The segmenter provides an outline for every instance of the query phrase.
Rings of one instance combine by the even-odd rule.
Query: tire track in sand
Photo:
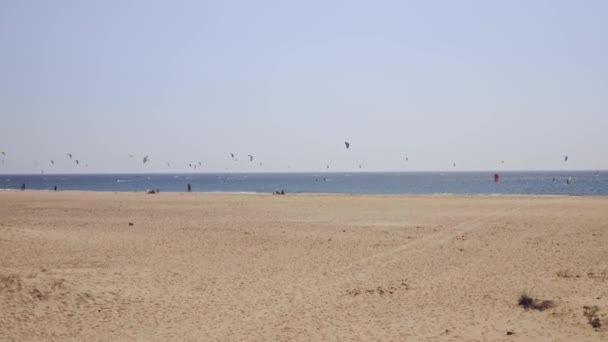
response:
[[[288,306],[274,307],[269,316],[263,319],[268,322],[273,322],[273,328],[262,333],[271,333],[275,336],[264,336],[276,338],[280,335],[287,340],[300,339],[297,332],[304,333],[301,329],[290,329],[295,317],[314,319],[306,314],[318,313],[325,304],[318,299],[327,296],[331,297],[343,293],[343,287],[352,281],[351,276],[356,268],[358,277],[363,277],[377,270],[374,264],[384,265],[401,260],[404,256],[425,252],[442,244],[464,233],[473,231],[482,227],[486,224],[502,217],[506,217],[521,209],[521,205],[511,208],[498,210],[457,224],[446,228],[436,233],[432,233],[419,239],[405,243],[389,250],[380,252],[370,256],[359,259],[344,267],[331,271],[326,270],[313,273],[301,279],[297,283],[298,291],[296,296],[291,298]],[[334,280],[320,283],[318,281],[321,272],[323,272],[323,278],[329,278]],[[274,278],[264,280],[272,283]],[[282,329],[284,333],[277,333]]]
[[[406,252],[406,255],[413,253],[420,252],[435,247],[452,239],[459,235],[475,230],[490,222],[495,219],[508,216],[514,212],[518,211],[522,208],[518,206],[508,209],[501,209],[474,219],[465,221],[444,229],[439,232],[430,234],[413,241],[408,242],[393,248],[389,250],[380,252],[370,256],[357,260],[349,265],[334,271],[334,274],[345,272],[357,267],[362,267],[379,259],[389,258],[389,261],[382,262],[384,264],[388,263],[397,258],[395,255]]]

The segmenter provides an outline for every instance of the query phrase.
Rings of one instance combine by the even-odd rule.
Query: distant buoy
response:
[[[494,176],[494,182],[499,182],[499,179],[500,177],[498,173],[495,173]]]

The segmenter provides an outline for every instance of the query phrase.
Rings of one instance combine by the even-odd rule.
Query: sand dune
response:
[[[604,341],[608,340],[608,198],[576,197],[284,195],[160,194],[65,192],[61,193],[0,192],[0,341]],[[523,292],[538,300],[551,300],[554,306],[542,311],[521,308],[517,301]],[[601,324],[598,329],[589,324],[592,319]]]

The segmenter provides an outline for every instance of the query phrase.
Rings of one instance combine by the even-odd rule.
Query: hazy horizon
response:
[[[414,2],[310,2],[291,4],[278,1],[246,2],[181,1],[168,3],[152,1],[57,2],[13,1],[0,3],[0,150],[0,174],[79,173],[213,173],[224,172],[539,171],[608,170],[607,108],[608,80],[607,1],[524,1],[501,2],[469,1],[454,3],[436,1]],[[151,162],[141,163],[146,154]]]
[[[83,175],[87,176],[96,175],[199,175],[248,174],[334,174],[376,173],[378,174],[385,173],[447,173],[487,173],[489,178],[494,173],[502,174],[519,173],[544,173],[551,174],[570,175],[578,173],[589,173],[608,172],[608,169],[547,169],[525,170],[524,169],[502,170],[495,169],[477,170],[438,169],[436,170],[402,170],[386,171],[354,170],[300,171],[296,170],[276,171],[266,171],[262,170],[254,171],[208,171],[204,170],[184,171],[155,171],[133,172],[87,172],[86,170],[77,172],[51,172],[37,173],[33,172],[17,173],[0,173],[0,175],[7,176],[11,176],[15,175],[22,176],[38,176]]]

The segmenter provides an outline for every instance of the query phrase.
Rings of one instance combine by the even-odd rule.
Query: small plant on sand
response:
[[[542,301],[534,299],[527,295],[528,294],[523,293],[520,297],[518,303],[518,305],[522,306],[525,310],[532,309],[542,311],[554,307],[554,303],[552,301],[546,300]]]
[[[598,313],[600,309],[596,306],[588,307],[590,306],[584,306],[584,315],[587,319],[589,323],[592,327],[597,329],[601,327],[601,325]]]
[[[562,269],[557,272],[557,276],[561,278],[568,278],[572,277],[572,276],[569,269]]]

